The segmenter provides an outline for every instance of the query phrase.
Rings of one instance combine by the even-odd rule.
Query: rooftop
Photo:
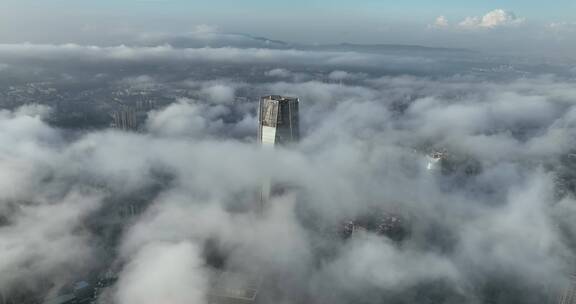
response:
[[[299,99],[295,97],[291,97],[276,95],[269,95],[267,96],[263,96],[262,99],[265,99],[279,101],[288,101],[293,100],[291,101],[297,100]]]
[[[261,276],[257,274],[224,271],[219,274],[210,294],[217,297],[233,298],[251,301],[254,301],[257,295],[261,282]]]

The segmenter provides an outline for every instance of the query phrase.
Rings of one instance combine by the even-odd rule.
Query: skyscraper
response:
[[[561,304],[576,304],[576,275],[572,275],[570,284],[563,293],[560,298],[558,303]]]
[[[298,141],[300,136],[299,127],[299,98],[284,97],[277,95],[261,97],[259,111],[259,120],[258,139],[261,144],[265,146],[270,146],[283,145]]]
[[[132,109],[121,109],[123,110],[116,111],[112,113],[113,123],[113,127],[124,130],[136,130],[138,126],[137,123],[136,111]]]
[[[265,147],[274,147],[278,145],[287,145],[298,141],[300,136],[299,127],[299,98],[284,97],[277,95],[271,95],[260,98],[259,116],[258,141]],[[260,196],[260,202],[259,211],[262,212],[273,194],[285,188],[277,183],[273,182],[271,178],[263,180]]]

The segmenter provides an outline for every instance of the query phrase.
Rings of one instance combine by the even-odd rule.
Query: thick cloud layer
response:
[[[206,301],[206,276],[203,272],[202,265],[198,250],[192,245],[188,243],[178,244],[157,244],[144,248],[128,265],[122,278],[118,285],[118,298],[120,303],[161,303],[165,302],[172,303],[202,303]]]
[[[550,74],[537,73],[531,64],[505,64],[480,56],[458,61],[436,53],[402,56],[372,52],[311,51],[225,48],[181,49],[170,47],[100,47],[41,45],[0,45],[0,58],[8,64],[25,62],[51,81],[68,84],[68,95],[81,84],[94,90],[81,91],[80,96],[100,105],[99,112],[110,109],[94,92],[110,89],[119,101],[133,91],[140,97],[157,92],[160,100],[170,101],[147,112],[139,133],[113,130],[69,130],[52,126],[50,122],[63,105],[23,105],[0,113],[0,291],[4,294],[32,294],[49,299],[68,284],[111,269],[120,276],[117,283],[100,296],[115,303],[205,303],[218,271],[256,271],[265,277],[260,296],[271,302],[309,303],[540,303],[555,296],[565,286],[574,258],[574,199],[567,173],[576,140],[575,79],[566,72],[571,67],[546,66]],[[295,147],[266,150],[255,144],[257,95],[283,94],[301,97],[302,141]],[[380,210],[401,215],[410,233],[401,243],[365,230],[344,241],[338,234],[343,222]],[[262,184],[270,179],[287,190],[273,199],[262,215],[244,211],[256,204]],[[432,151],[445,151],[452,167],[442,170],[426,170]],[[42,74],[56,69],[51,61],[64,62],[63,57],[71,62],[62,65],[69,77]],[[104,75],[100,64],[119,64],[118,75]],[[214,266],[209,257],[213,250],[223,256],[223,265]],[[404,74],[388,73],[391,66]],[[56,94],[67,96],[59,86]],[[417,67],[429,63],[434,69]],[[22,68],[21,75],[34,74]],[[47,90],[50,98],[61,98]],[[129,66],[135,62],[145,67]]]

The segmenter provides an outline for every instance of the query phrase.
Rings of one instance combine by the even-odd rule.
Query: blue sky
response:
[[[252,11],[259,14],[266,13],[271,14],[275,13],[295,15],[315,13],[340,15],[348,12],[365,14],[375,18],[382,16],[401,16],[415,22],[422,21],[416,18],[442,14],[460,16],[475,15],[498,8],[510,10],[534,19],[557,19],[576,18],[576,0],[555,0],[551,1],[533,0],[483,0],[479,1],[441,0],[434,1],[426,0],[404,0],[400,1],[382,0],[301,0],[284,1],[264,0],[219,0],[203,1],[169,0],[104,0],[99,3],[104,3],[109,8],[132,9],[137,5],[143,10],[151,9],[169,12],[174,10],[191,12],[199,10],[216,16],[223,11]],[[64,1],[76,6],[78,6],[79,1]]]
[[[557,19],[576,18],[576,0],[555,0],[551,1],[533,0],[483,0],[473,1],[451,0],[404,0],[400,1],[380,0],[295,0],[288,1],[260,0],[211,0],[207,1],[187,0],[43,0],[3,0],[1,6],[6,10],[47,10],[54,14],[59,10],[79,11],[94,10],[104,12],[108,10],[129,11],[136,13],[189,13],[193,15],[197,12],[208,13],[207,18],[218,17],[222,12],[245,11],[251,11],[255,13],[276,13],[293,15],[300,14],[321,13],[319,14],[333,13],[337,15],[349,12],[358,13],[366,13],[375,17],[393,15],[409,19],[441,14],[458,16],[475,15],[498,8],[514,11],[524,16],[536,19]],[[410,21],[420,21],[416,19]]]
[[[480,18],[489,12],[500,8],[513,13],[522,21],[522,29],[505,37],[504,29],[491,32],[499,35],[502,42],[511,37],[539,37],[559,34],[544,32],[545,27],[552,23],[566,23],[572,33],[576,33],[576,0],[483,0],[473,1],[451,0],[400,0],[299,0],[283,1],[261,0],[94,0],[0,0],[0,43],[20,41],[45,42],[59,42],[92,41],[129,32],[186,32],[201,24],[215,26],[226,32],[240,32],[284,40],[315,43],[337,42],[378,43],[399,43],[464,46],[479,39],[496,39],[483,32],[470,38],[471,31],[462,35],[458,26],[466,17]],[[445,16],[451,24],[442,31],[430,32],[430,26],[438,16]],[[576,35],[571,35],[563,40],[576,39]],[[487,42],[478,44],[496,44],[497,40]]]

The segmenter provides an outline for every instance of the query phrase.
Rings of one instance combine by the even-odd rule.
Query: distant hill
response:
[[[452,52],[469,53],[474,51],[466,49],[455,48],[433,47],[414,45],[388,44],[362,44],[343,43],[339,44],[330,44],[313,46],[309,47],[313,49],[323,50],[346,51],[371,52],[394,51],[408,51],[415,52],[419,51],[426,52]]]
[[[256,48],[283,49],[313,50],[320,51],[340,51],[370,53],[395,52],[428,53],[432,52],[439,53],[474,53],[470,50],[455,48],[434,47],[415,45],[387,44],[355,44],[351,43],[329,44],[321,44],[317,45],[301,43],[293,43],[264,37],[241,33],[228,33],[216,32],[211,33],[165,36],[149,40],[144,43],[148,45],[169,44],[175,47],[180,48],[221,47]]]

